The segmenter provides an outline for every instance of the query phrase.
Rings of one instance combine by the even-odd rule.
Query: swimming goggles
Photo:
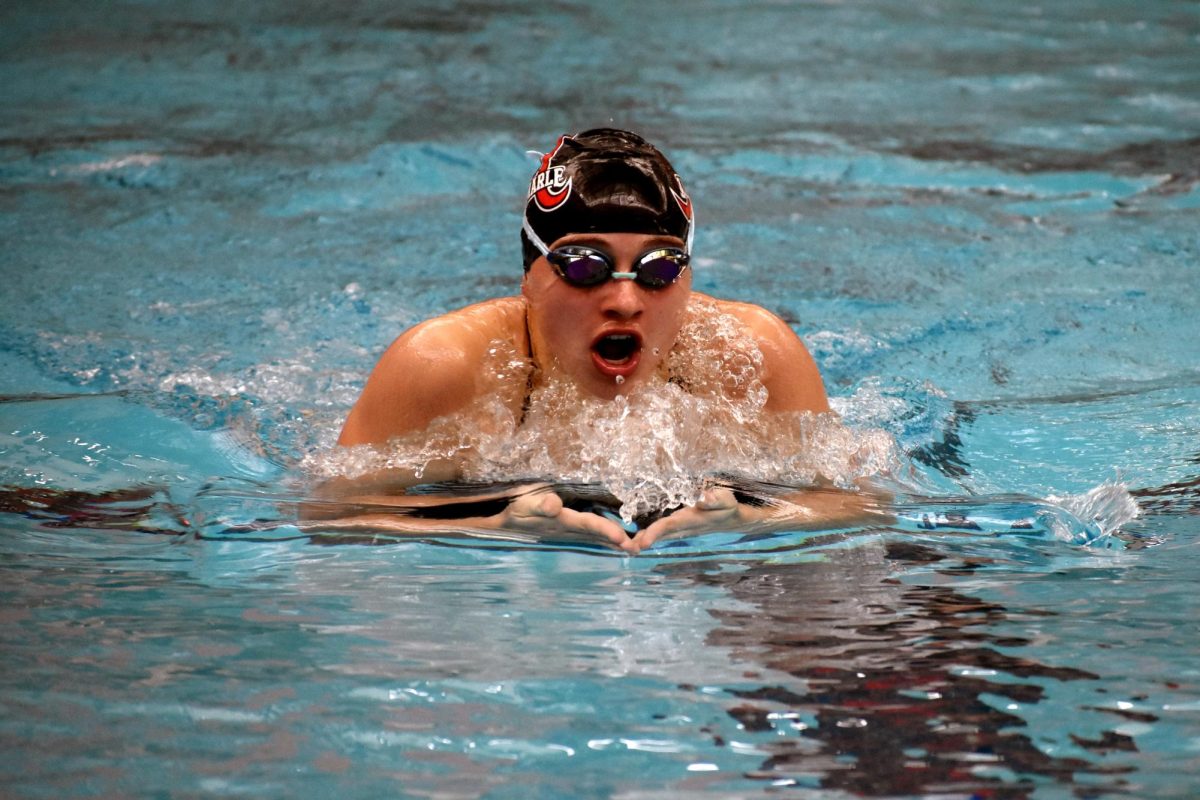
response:
[[[661,288],[674,283],[688,266],[689,257],[682,249],[671,247],[656,248],[645,253],[634,263],[630,272],[617,272],[613,260],[607,253],[592,247],[577,245],[566,245],[544,254],[547,260],[559,276],[569,284],[578,287],[588,287],[598,285],[610,279],[631,279],[648,288]]]
[[[581,245],[567,245],[551,250],[536,234],[526,218],[522,228],[530,240],[546,259],[559,276],[569,284],[578,287],[596,286],[611,279],[631,279],[648,288],[662,288],[675,282],[689,265],[690,255],[681,248],[669,247],[655,248],[643,254],[634,264],[631,272],[618,272],[611,256],[599,249]]]

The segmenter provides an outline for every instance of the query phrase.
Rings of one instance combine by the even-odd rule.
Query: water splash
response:
[[[780,484],[806,486],[821,482],[849,488],[862,478],[894,470],[901,462],[892,436],[880,429],[849,429],[836,414],[766,413],[767,390],[759,377],[763,358],[754,340],[739,322],[703,300],[694,309],[666,361],[668,374],[607,401],[585,395],[572,383],[543,378],[521,403],[533,367],[504,342],[491,346],[486,369],[494,388],[463,413],[435,420],[425,431],[392,439],[385,448],[354,447],[315,454],[305,459],[304,468],[315,477],[359,477],[378,470],[407,471],[417,481],[431,473],[431,466],[454,462],[463,480],[497,483],[525,479],[600,485],[621,502],[620,514],[626,521],[672,507],[695,504],[715,476],[737,475]]]
[[[1069,512],[1087,527],[1092,534],[1092,541],[1096,541],[1114,533],[1140,515],[1140,509],[1135,499],[1123,483],[1107,481],[1082,494],[1059,497],[1051,495],[1048,500]],[[1052,523],[1050,527],[1056,538],[1066,541],[1076,540],[1075,532],[1069,528],[1065,529]]]

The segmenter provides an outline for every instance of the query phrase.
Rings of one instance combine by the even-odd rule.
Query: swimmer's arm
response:
[[[301,509],[299,527],[309,533],[364,533],[390,535],[463,536],[475,535],[552,542],[580,541],[611,546],[615,549],[636,552],[625,530],[614,522],[601,516],[564,507],[562,499],[546,485],[535,484],[502,492],[450,498],[426,495],[362,494],[308,503]]]
[[[410,506],[414,498],[405,494],[407,488],[421,484],[451,482],[459,478],[458,465],[448,460],[434,460],[425,465],[418,474],[417,469],[388,468],[353,477],[337,477],[326,479],[310,488],[311,500],[300,507],[302,518],[321,519],[345,515],[362,506]]]
[[[476,398],[481,361],[480,348],[466,333],[446,317],[419,324],[396,339],[379,360],[345,423],[338,441],[339,445],[382,445],[395,436],[425,429],[432,420],[461,410]]]

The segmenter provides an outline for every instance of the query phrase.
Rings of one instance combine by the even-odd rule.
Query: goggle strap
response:
[[[533,245],[540,251],[543,256],[548,256],[550,252],[548,245],[540,238],[534,230],[526,215],[523,221],[522,229]]]

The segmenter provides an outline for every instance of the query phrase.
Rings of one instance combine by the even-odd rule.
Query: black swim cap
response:
[[[692,204],[671,164],[659,150],[636,134],[615,128],[597,128],[573,135],[562,135],[552,150],[544,155],[531,181],[522,230],[523,257],[525,270],[558,239],[570,233],[640,233],[673,236],[682,240],[690,253],[693,233]]]

